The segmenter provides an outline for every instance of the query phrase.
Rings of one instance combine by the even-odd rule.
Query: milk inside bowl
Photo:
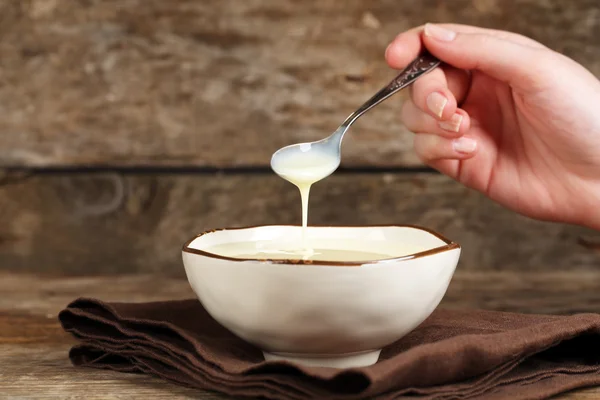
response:
[[[412,243],[414,244],[405,243],[397,245],[392,249],[385,241],[351,238],[321,237],[316,243],[312,241],[300,242],[308,247],[299,246],[297,241],[280,240],[234,242],[223,243],[206,248],[206,251],[222,256],[240,259],[271,260],[294,260],[294,259],[327,261],[354,262],[385,260],[421,252],[427,249],[423,244]]]

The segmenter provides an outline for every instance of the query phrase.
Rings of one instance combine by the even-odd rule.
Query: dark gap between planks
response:
[[[51,167],[8,167],[3,169],[8,175],[42,175],[69,174],[112,173],[135,174],[211,174],[242,175],[251,174],[258,175],[275,174],[269,166],[248,166],[226,167],[206,167],[184,166],[125,166],[121,167],[107,166],[53,166]],[[339,174],[379,174],[383,173],[402,174],[429,173],[438,175],[438,171],[427,167],[341,167],[334,173]]]

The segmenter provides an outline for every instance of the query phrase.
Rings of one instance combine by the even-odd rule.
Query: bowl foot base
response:
[[[287,361],[308,366],[315,366],[335,368],[345,368],[362,367],[372,365],[378,361],[381,349],[378,350],[356,353],[333,355],[292,354],[290,353],[273,353],[263,352],[266,361]]]

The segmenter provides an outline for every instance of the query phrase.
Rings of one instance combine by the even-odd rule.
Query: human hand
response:
[[[400,116],[409,130],[416,133],[414,140],[415,151],[423,162],[467,186],[483,193],[496,202],[512,210],[536,219],[576,224],[600,229],[600,169],[600,81],[579,64],[531,39],[514,33],[453,24],[427,25],[403,33],[396,37],[386,51],[386,59],[391,68],[402,69],[421,51],[423,45],[446,64],[416,81],[411,88],[411,99],[404,103]]]

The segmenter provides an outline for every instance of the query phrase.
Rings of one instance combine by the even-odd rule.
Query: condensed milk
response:
[[[384,249],[373,249],[374,251],[355,250],[357,248],[364,247],[366,243],[350,243],[351,239],[340,240],[330,239],[332,240],[320,241],[320,248],[298,248],[288,242],[286,243],[271,242],[266,245],[259,242],[231,242],[212,246],[206,249],[208,252],[223,256],[240,259],[263,260],[292,260],[297,259],[342,262],[351,262],[372,261],[396,258],[391,254],[386,253]],[[409,255],[412,249],[405,249],[406,253]]]
[[[299,145],[299,151],[290,152],[282,156],[272,159],[271,166],[275,173],[295,185],[300,191],[302,207],[302,240],[303,246],[307,252],[311,251],[306,242],[306,229],[308,221],[308,207],[310,190],[312,185],[330,175],[336,170],[339,165],[339,158],[338,154],[332,151],[318,150],[312,149],[310,143]]]

